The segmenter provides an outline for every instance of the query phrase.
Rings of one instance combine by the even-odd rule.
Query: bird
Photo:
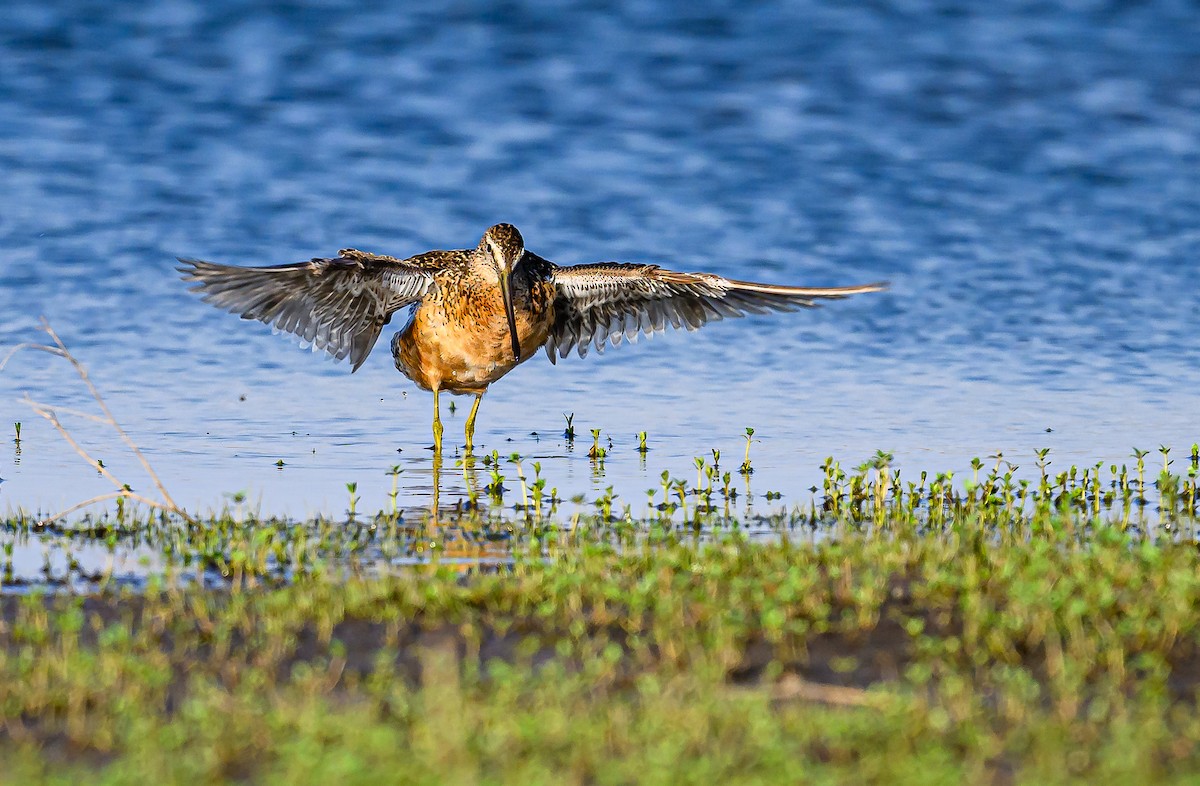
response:
[[[390,347],[396,368],[421,388],[434,393],[434,452],[441,453],[443,428],[440,417],[439,393],[475,396],[465,427],[465,449],[472,451],[477,411],[488,387],[543,349],[552,364],[574,352],[580,356],[673,327],[694,330],[714,320],[773,311],[793,311],[828,300],[884,290],[887,282],[829,288],[795,287],[735,280],[717,274],[678,272],[649,263],[603,262],[562,267],[526,249],[522,235],[514,225],[501,222],[487,229],[474,249],[432,250],[404,259],[347,248],[334,257],[263,267],[233,266],[180,257],[178,270],[204,301],[249,320],[257,320],[294,335],[339,361],[349,358],[353,372],[360,368],[395,313],[408,307],[408,323],[393,336]]]

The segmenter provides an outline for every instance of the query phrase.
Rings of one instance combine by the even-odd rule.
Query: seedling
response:
[[[521,462],[521,456],[516,451],[509,456],[509,462],[514,465],[519,480],[521,485],[522,499],[522,510],[527,513],[529,509],[529,499],[528,490]]]
[[[610,484],[605,490],[603,494],[596,500],[594,504],[599,514],[601,521],[607,522],[612,520],[612,509],[613,503],[617,495],[615,494],[612,486]]]
[[[749,475],[754,471],[751,465],[750,454],[750,448],[753,435],[756,431],[748,426],[745,430],[745,453],[744,460],[740,468],[740,472],[745,475]]]
[[[503,483],[505,479],[499,470],[498,453],[494,452],[490,464],[490,481],[485,487],[492,499],[497,502],[501,501],[505,490]]]
[[[531,465],[534,471],[534,480],[531,485],[535,516],[540,520],[542,516],[542,503],[546,481],[545,479],[540,477],[542,467],[540,462],[533,462]]]
[[[603,460],[607,454],[607,450],[599,445],[601,429],[592,429],[591,433],[593,437],[593,444],[588,453],[589,458],[599,461]]]
[[[389,496],[391,507],[391,513],[394,518],[398,512],[398,483],[399,475],[404,471],[400,465],[393,465],[386,474],[390,475],[392,479],[392,484]]]
[[[1145,469],[1144,458],[1149,452],[1135,447],[1132,455],[1136,461],[1136,468],[1138,479],[1138,487],[1139,499],[1145,501]]]
[[[984,463],[977,456],[971,459],[971,467],[973,471],[972,481],[972,485],[978,485],[978,474]]]

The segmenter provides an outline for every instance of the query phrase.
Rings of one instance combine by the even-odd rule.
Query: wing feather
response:
[[[836,299],[887,288],[885,283],[833,288],[792,287],[741,281],[706,273],[679,273],[648,264],[601,263],[552,269],[556,288],[555,323],[545,349],[552,362],[575,351],[583,358],[591,348],[601,353],[607,342],[617,346],[623,338],[631,343],[641,334],[649,335],[665,330],[668,324],[677,329],[696,330],[711,321],[773,311],[792,311],[817,305],[817,300]]]
[[[404,260],[347,249],[334,258],[316,258],[309,262],[265,267],[239,267],[181,258],[179,270],[206,302],[247,319],[260,320],[279,331],[290,333],[339,360],[349,357],[355,371],[362,365],[391,316],[398,310],[419,301],[431,287],[435,273],[449,261],[451,252],[432,252]]]

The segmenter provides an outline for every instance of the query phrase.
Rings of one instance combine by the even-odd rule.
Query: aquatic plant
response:
[[[593,438],[593,443],[588,453],[589,458],[598,461],[602,461],[607,456],[607,450],[599,445],[600,441],[601,429],[591,429],[591,433]]]
[[[744,434],[745,442],[745,453],[744,460],[738,470],[744,475],[749,475],[754,471],[751,464],[750,455],[750,448],[753,436],[755,432],[753,428],[747,427]]]

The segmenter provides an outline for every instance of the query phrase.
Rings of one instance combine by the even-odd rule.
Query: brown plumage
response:
[[[560,267],[526,250],[519,231],[508,223],[489,228],[475,249],[426,252],[405,260],[348,249],[333,258],[279,266],[247,268],[183,259],[180,270],[207,302],[248,319],[256,319],[295,335],[339,360],[349,358],[355,370],[360,367],[396,311],[412,305],[412,317],[390,343],[397,369],[435,396],[434,445],[440,451],[442,430],[437,403],[440,390],[477,396],[466,425],[466,445],[470,450],[479,400],[488,387],[543,347],[552,363],[574,351],[580,355],[673,326],[693,330],[713,320],[769,311],[793,311],[820,301],[884,289],[883,283],[837,288],[799,288],[739,281],[708,273],[679,273],[651,265],[604,263]]]

